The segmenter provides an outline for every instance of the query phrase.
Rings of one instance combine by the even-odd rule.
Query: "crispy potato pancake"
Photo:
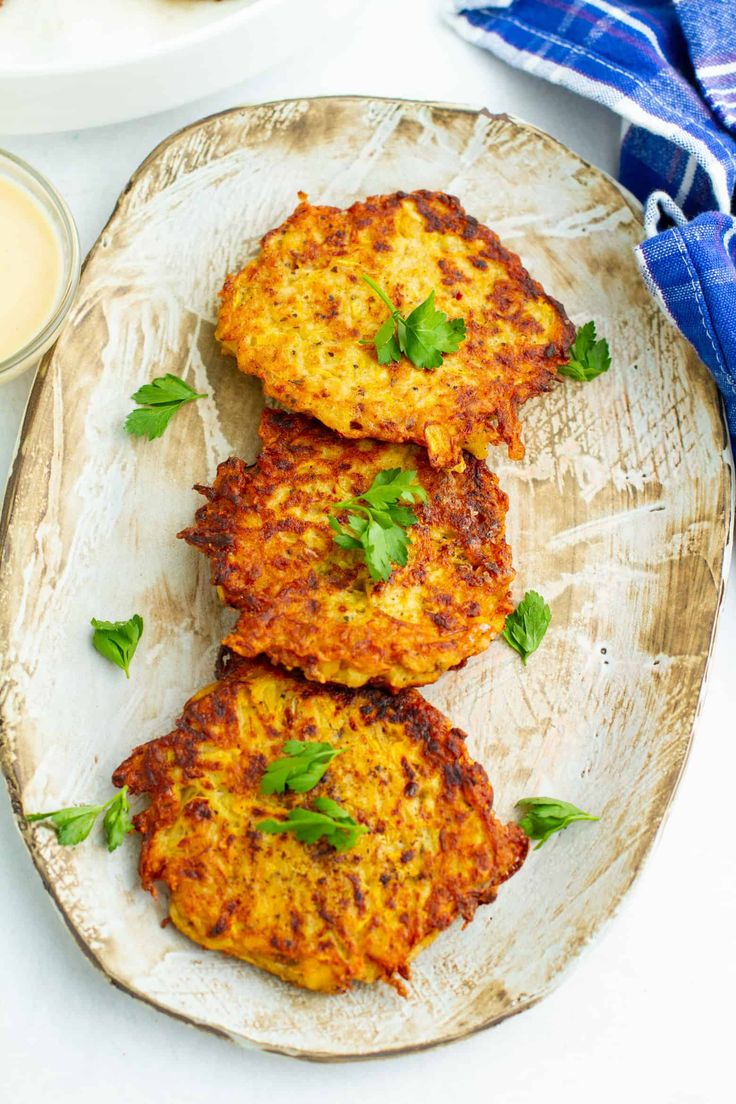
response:
[[[223,643],[239,654],[252,657],[263,653],[289,668],[300,667],[312,680],[358,686],[371,681],[394,689],[433,682],[444,672],[486,648],[503,627],[510,609],[511,552],[503,537],[507,498],[484,463],[467,454],[463,472],[433,470],[424,450],[412,445],[343,439],[311,418],[266,409],[259,427],[264,449],[253,467],[233,458],[220,465],[213,487],[197,487],[209,500],[196,514],[196,524],[179,535],[211,557],[212,578],[225,602],[241,611],[238,623]],[[409,531],[411,543],[406,567],[395,566],[387,582],[372,582],[361,553],[337,547],[328,519],[337,503],[366,491],[379,471],[393,468],[414,469],[430,498],[427,506],[412,506],[419,520]]]
[[[141,885],[155,894],[157,881],[168,885],[170,918],[179,930],[200,945],[240,958],[304,988],[330,993],[344,991],[356,981],[386,980],[400,990],[412,957],[459,916],[470,922],[478,906],[494,900],[498,886],[522,865],[529,840],[517,825],[500,823],[491,812],[493,793],[484,769],[469,758],[462,733],[412,689],[393,696],[379,689],[326,688],[266,663],[234,657],[221,680],[190,699],[173,733],[138,747],[113,775],[114,784],[151,797],[149,807],[134,820],[143,837],[140,864]],[[352,849],[339,853],[323,839],[311,845],[298,841],[292,832],[271,836],[256,827],[266,817],[283,820],[292,807],[309,807],[316,797],[331,797],[367,830]],[[327,741],[341,752],[311,792],[262,795],[259,786],[267,764],[282,756],[285,740]]]
[[[290,409],[311,414],[346,437],[417,443],[427,448],[433,465],[443,467],[458,465],[463,448],[483,459],[489,444],[506,442],[511,458],[523,457],[518,409],[522,402],[550,388],[558,366],[566,362],[575,331],[564,311],[525,270],[517,256],[504,248],[496,234],[467,215],[457,199],[439,192],[421,191],[369,198],[346,209],[310,205],[304,197],[290,218],[263,238],[261,253],[238,274],[229,276],[224,285],[217,334],[225,350],[236,356],[241,371],[262,378],[266,393]],[[466,322],[467,338],[437,369],[426,373],[404,357],[397,363],[380,366],[372,340],[389,311],[360,278],[367,273],[405,315],[435,291],[437,308]]]

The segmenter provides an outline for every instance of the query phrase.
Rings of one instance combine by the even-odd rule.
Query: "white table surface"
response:
[[[199,1104],[207,1099],[299,1104],[415,1100],[478,1099],[488,1104],[530,1104],[545,1099],[573,1104],[612,1104],[626,1098],[658,1104],[708,1104],[733,1099],[736,966],[736,880],[734,876],[732,803],[736,773],[735,710],[736,589],[730,582],[693,749],[671,815],[643,875],[616,917],[551,997],[499,1027],[443,1049],[383,1061],[322,1066],[240,1049],[160,1014],[111,987],[83,956],[46,895],[16,830],[5,793],[0,791],[0,1097],[15,1104],[102,1104],[111,1099]],[[157,142],[191,120],[232,105],[305,95],[352,93],[464,102],[518,115],[546,129],[600,167],[615,174],[619,122],[607,111],[510,69],[456,37],[440,21],[433,0],[373,0],[336,36],[319,34],[291,63],[227,92],[162,115],[104,129],[44,137],[0,139],[0,144],[44,170],[63,191],[76,217],[84,250],[91,246],[133,170]],[[0,485],[9,465],[31,379],[27,376],[0,389]],[[544,923],[544,901],[540,901],[539,924]]]

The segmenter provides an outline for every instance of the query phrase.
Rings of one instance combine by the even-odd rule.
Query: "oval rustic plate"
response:
[[[510,118],[440,105],[349,98],[278,103],[233,111],[193,125],[161,145],[138,171],[87,262],[72,319],[35,386],[5,506],[0,599],[4,763],[17,813],[94,800],[109,791],[109,773],[134,744],[167,732],[186,697],[211,679],[218,638],[234,615],[218,606],[204,559],[174,538],[198,505],[191,484],[212,479],[217,462],[232,453],[253,458],[262,391],[218,354],[212,334],[218,291],[225,274],[255,253],[260,236],[292,210],[300,188],[316,201],[344,205],[367,194],[422,187],[457,193],[472,214],[495,228],[578,323],[594,317],[613,348],[613,369],[590,386],[567,383],[526,407],[527,461],[515,465],[498,449],[489,457],[510,497],[510,534],[518,571],[517,594],[537,587],[552,604],[552,627],[527,669],[502,642],[428,689],[427,696],[470,734],[470,750],[489,768],[501,816],[512,816],[514,800],[531,793],[557,794],[601,815],[600,825],[574,827],[544,847],[465,931],[457,924],[418,959],[408,1000],[377,984],[334,998],[302,992],[222,955],[202,951],[161,922],[166,908],[138,890],[135,841],[110,857],[100,846],[60,849],[47,828],[21,826],[37,867],[82,946],[115,982],[154,1005],[240,1041],[311,1058],[366,1056],[433,1045],[494,1023],[540,999],[623,898],[656,836],[687,754],[722,592],[732,518],[729,453],[716,392],[706,371],[651,301],[639,278],[631,251],[641,234],[640,209],[616,184],[546,135]],[[132,441],[120,428],[139,384],[168,370],[183,375],[212,397],[180,412],[162,440]],[[116,619],[142,613],[147,627],[128,682],[90,648],[89,617]]]

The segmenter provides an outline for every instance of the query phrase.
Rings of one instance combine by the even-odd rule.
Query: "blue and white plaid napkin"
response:
[[[711,370],[724,399],[732,439],[736,444],[736,219],[731,215],[736,183],[736,0],[498,0],[494,3],[465,0],[446,0],[447,19],[464,38],[491,51],[502,60],[599,102],[617,112],[630,124],[621,143],[620,181],[644,203],[647,239],[636,249],[637,259],[649,290]]]

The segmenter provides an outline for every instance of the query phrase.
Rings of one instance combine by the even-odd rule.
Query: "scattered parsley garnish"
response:
[[[134,829],[130,816],[130,807],[127,797],[127,786],[125,786],[104,804],[76,806],[46,813],[29,814],[26,818],[29,822],[48,821],[55,827],[58,841],[61,845],[74,846],[85,840],[89,835],[99,815],[104,812],[103,824],[108,851],[112,852],[122,844],[127,834]]]
[[[151,440],[160,437],[164,432],[173,416],[181,406],[207,396],[195,392],[183,379],[171,374],[153,379],[149,384],[144,385],[131,397],[140,406],[128,415],[124,425],[125,431],[134,436],[144,436]]]
[[[521,657],[525,666],[529,656],[538,648],[546,632],[551,620],[551,611],[542,596],[535,591],[528,591],[517,607],[507,618],[502,637]]]
[[[407,563],[410,539],[406,530],[418,522],[413,510],[400,503],[428,502],[427,493],[417,480],[415,470],[387,469],[376,475],[370,488],[363,494],[336,504],[335,511],[350,510],[346,527],[342,526],[335,515],[330,515],[329,524],[335,533],[334,540],[341,548],[362,550],[371,579],[386,581],[389,577],[394,563],[403,566]]]
[[[273,834],[292,831],[300,842],[313,843],[323,838],[339,852],[345,851],[353,847],[360,836],[369,830],[365,827],[359,824],[334,801],[326,797],[320,797],[313,801],[314,810],[301,807],[290,810],[287,819],[283,821],[269,819],[259,822],[256,826],[257,830]]]
[[[284,793],[287,788],[293,792],[304,793],[314,788],[326,772],[331,761],[341,753],[341,749],[337,749],[328,743],[290,740],[284,744],[285,757],[276,760],[269,764],[261,780],[260,789],[263,794]]]
[[[530,839],[538,840],[535,850],[539,848],[551,835],[566,828],[570,824],[577,821],[597,821],[601,818],[584,812],[572,804],[552,798],[536,797],[519,800],[516,805],[524,811],[524,816],[519,822],[520,827]]]
[[[100,621],[93,618],[91,624],[94,630],[92,644],[99,653],[122,669],[129,679],[129,666],[143,632],[143,620],[140,615],[134,614],[128,621],[112,622]]]
[[[576,381],[589,381],[606,372],[610,368],[611,358],[608,343],[605,338],[596,341],[596,329],[594,321],[590,321],[578,329],[575,340],[570,349],[570,359],[568,363],[558,368],[558,373]]]
[[[399,361],[403,353],[416,366],[425,369],[432,369],[442,366],[443,354],[456,352],[460,344],[466,337],[465,321],[461,317],[448,321],[447,315],[434,307],[435,295],[434,291],[405,318],[382,289],[367,275],[362,275],[363,279],[391,312],[389,317],[381,326],[372,341],[362,340],[362,344],[374,343],[380,365]]]

